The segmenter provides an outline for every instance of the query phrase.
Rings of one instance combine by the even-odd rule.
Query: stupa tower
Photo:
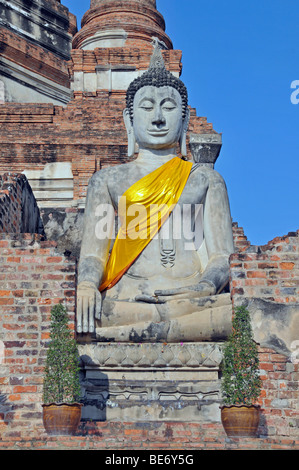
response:
[[[73,37],[73,44],[71,74],[73,83],[72,87],[75,95],[86,92],[97,92],[105,90],[109,92],[121,91],[125,92],[130,82],[148,68],[153,48],[153,43],[158,42],[164,51],[164,58],[168,69],[178,76],[181,72],[181,51],[174,51],[172,42],[165,32],[165,22],[163,17],[156,8],[156,0],[91,0],[90,8],[83,17],[81,30]]]
[[[91,0],[90,9],[87,11],[82,20],[82,28],[73,41],[73,48],[92,49],[99,47],[120,47],[124,46],[145,48],[150,46],[153,37],[158,38],[162,45],[167,49],[172,49],[172,43],[169,37],[165,33],[165,22],[163,16],[156,10],[156,0]]]

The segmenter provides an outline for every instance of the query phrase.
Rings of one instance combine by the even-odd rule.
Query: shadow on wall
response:
[[[267,423],[267,418],[263,412],[263,410],[261,414],[260,421],[258,431],[258,436],[260,437],[265,436],[263,437],[268,437],[269,435],[269,431]]]
[[[27,178],[23,188],[22,195],[21,209],[22,217],[22,233],[34,233],[42,235],[45,239],[45,234],[44,229],[43,222],[41,218],[40,213],[35,197],[29,184]]]
[[[80,378],[82,394],[81,401],[84,405],[82,409],[81,430],[84,436],[84,427],[87,433],[87,428],[90,430],[93,422],[105,422],[107,418],[107,414],[106,410],[107,406],[107,402],[109,399],[109,382],[107,374],[102,372],[97,369],[95,374],[93,373],[93,369],[88,367],[81,370]],[[87,360],[86,356],[81,358],[84,362]],[[90,357],[88,360],[90,364]]]
[[[0,394],[0,426],[2,421],[5,425],[10,424],[13,419],[14,414],[13,412],[15,407],[11,404],[12,403],[7,402],[7,396],[4,394]]]
[[[45,238],[44,228],[36,200],[30,185],[25,175],[21,174],[6,173],[0,176],[0,233],[21,233],[38,234]]]

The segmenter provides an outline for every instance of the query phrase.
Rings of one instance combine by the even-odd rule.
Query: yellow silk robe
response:
[[[154,237],[167,219],[177,203],[182,193],[189,176],[192,166],[192,162],[185,161],[178,157],[175,157],[154,171],[142,178],[134,184],[125,192],[121,198],[119,206],[119,217],[121,222],[121,226],[113,246],[106,268],[100,289],[101,292],[114,286],[133,263],[143,250]],[[136,219],[136,211],[139,215]]]

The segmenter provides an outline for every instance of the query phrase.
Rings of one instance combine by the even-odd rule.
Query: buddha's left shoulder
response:
[[[225,184],[224,179],[219,172],[218,172],[214,169],[212,167],[200,164],[193,164],[192,170],[191,171],[191,175],[193,174],[196,179],[201,179],[199,178],[204,179],[209,183],[214,183]]]

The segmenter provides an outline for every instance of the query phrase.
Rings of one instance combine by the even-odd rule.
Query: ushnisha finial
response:
[[[157,38],[154,38],[153,43],[154,50],[151,58],[149,68],[148,70],[165,70],[165,64],[161,50],[161,48]]]

